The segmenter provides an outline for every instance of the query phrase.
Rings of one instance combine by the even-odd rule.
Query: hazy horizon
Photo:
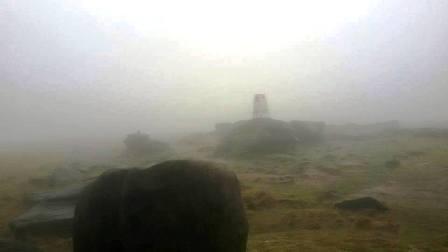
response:
[[[145,131],[156,138],[185,133],[212,130],[216,122],[229,122],[251,118],[252,98],[255,93],[266,93],[273,118],[288,120],[315,120],[335,124],[352,122],[363,123],[392,120],[398,120],[408,125],[424,125],[430,122],[447,122],[448,118],[443,108],[448,106],[448,50],[445,45],[448,35],[445,18],[448,8],[447,1],[341,1],[336,4],[323,1],[314,4],[304,1],[250,2],[240,5],[235,1],[220,2],[217,7],[205,1],[154,3],[128,2],[125,9],[119,1],[19,0],[8,0],[0,5],[0,30],[3,35],[0,39],[0,139],[2,143],[93,138],[97,139],[122,138],[127,134],[138,130]]]

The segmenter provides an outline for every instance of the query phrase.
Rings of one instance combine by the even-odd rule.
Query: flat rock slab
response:
[[[33,245],[18,241],[10,240],[0,239],[0,252],[40,252],[40,250],[39,250],[33,246]]]
[[[101,172],[114,169],[116,167],[108,165],[84,166],[77,163],[73,163],[54,170],[48,179],[51,186],[60,186],[65,185],[65,187],[53,190],[33,193],[25,197],[25,201],[32,207],[21,215],[10,222],[10,227],[16,238],[25,238],[31,234],[49,234],[65,236],[72,234],[72,223],[74,216],[74,210],[78,199],[83,189],[93,181],[93,175],[99,175]]]
[[[48,185],[54,187],[70,185],[74,184],[79,183],[88,179],[99,176],[103,172],[112,169],[117,168],[116,166],[107,164],[101,165],[92,165],[90,166],[74,162],[72,163],[68,163],[64,165],[53,170],[49,176],[48,175],[47,181]],[[34,181],[35,183],[39,184],[39,181]]]
[[[24,239],[31,234],[55,234],[64,236],[72,234],[72,223],[74,215],[74,211],[77,200],[81,192],[88,184],[87,182],[82,184],[74,185],[58,190],[34,193],[30,195],[27,199],[33,206],[23,214],[16,218],[10,223],[10,227],[16,238]]]
[[[16,238],[23,239],[32,234],[49,234],[70,235],[72,231],[72,223],[74,215],[75,203],[73,202],[69,203],[65,202],[43,202],[34,206],[22,215],[15,219],[9,224]]]
[[[33,204],[46,201],[47,202],[76,201],[79,196],[81,192],[88,184],[89,183],[85,183],[81,184],[73,185],[57,190],[55,190],[40,192],[32,193],[25,199],[29,202]]]

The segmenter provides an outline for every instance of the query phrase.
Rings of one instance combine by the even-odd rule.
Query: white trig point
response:
[[[269,117],[269,110],[267,100],[265,94],[255,94],[253,104],[253,118],[264,118]]]

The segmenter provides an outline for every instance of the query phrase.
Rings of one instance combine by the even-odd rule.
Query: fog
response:
[[[58,0],[7,0],[0,3],[0,143],[91,138],[122,138],[127,133],[141,130],[162,138],[185,133],[212,130],[216,122],[234,121],[251,117],[251,104],[254,93],[266,93],[272,116],[279,119],[317,120],[332,123],[356,122],[361,123],[390,120],[399,120],[406,125],[420,125],[448,121],[445,109],[448,105],[448,50],[446,46],[448,2],[443,0],[425,1],[364,1],[354,7],[356,1],[341,1],[339,7],[324,1],[319,1],[319,6],[308,6],[305,2],[295,5],[287,1],[276,2],[277,9],[271,9],[267,3],[252,2],[239,9],[236,2],[209,4],[199,1],[192,1],[187,4],[174,0],[164,5],[138,3],[134,1],[119,2],[93,1],[93,5],[82,1]],[[290,10],[283,17],[281,10]]]

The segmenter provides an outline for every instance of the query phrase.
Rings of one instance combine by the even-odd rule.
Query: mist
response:
[[[218,251],[222,252],[297,251],[448,251],[448,115],[445,110],[448,106],[448,0],[312,0],[188,0],[141,1],[136,0],[2,0],[0,4],[0,250],[61,252],[122,251]]]
[[[448,104],[447,94],[448,60],[446,17],[448,3],[444,1],[375,1],[364,14],[350,19],[322,35],[293,36],[280,46],[252,52],[258,43],[252,44],[246,43],[236,35],[229,50],[216,51],[190,41],[188,45],[173,31],[169,36],[159,27],[148,25],[145,32],[124,16],[96,13],[80,2],[66,0],[18,1],[8,0],[0,5],[0,119],[0,141],[7,144],[32,141],[67,141],[77,139],[122,139],[125,134],[140,130],[163,139],[192,132],[212,130],[216,122],[228,122],[250,118],[252,97],[256,93],[267,94],[272,117],[285,120],[316,120],[334,124],[351,122],[364,123],[399,119],[405,125],[418,126],[448,121],[444,109]],[[175,5],[163,8],[150,22],[169,22],[179,11]],[[268,20],[272,13],[254,4],[247,13],[238,14],[264,16]],[[307,25],[294,23],[292,19],[276,29],[287,30],[286,34],[295,34],[295,27]],[[240,25],[258,30],[263,35],[259,40],[260,45],[270,34],[263,34],[264,27],[248,22]],[[209,31],[212,36],[222,33],[232,37],[232,26],[225,31],[219,26]],[[208,20],[199,20],[196,25],[206,24]],[[106,13],[108,3],[100,5]],[[157,9],[147,13],[155,15]],[[267,33],[274,28],[265,27]],[[189,6],[192,10],[201,6]],[[213,12],[205,7],[204,12]],[[174,20],[179,25],[183,20]],[[321,10],[326,9],[323,1]],[[229,12],[229,22],[233,22]],[[194,0],[191,5],[199,4]]]

